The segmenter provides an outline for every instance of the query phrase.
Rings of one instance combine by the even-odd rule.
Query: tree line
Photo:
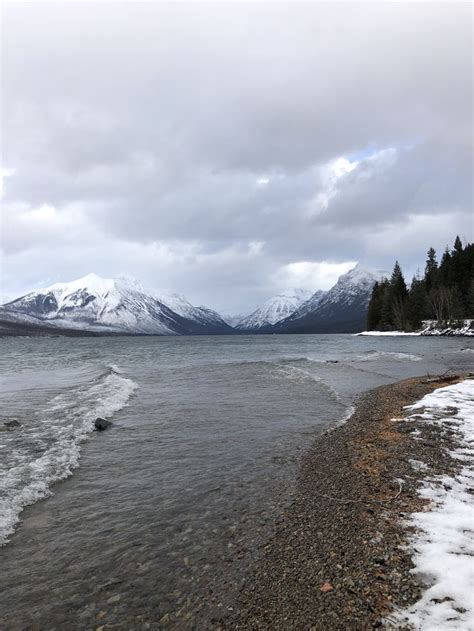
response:
[[[408,288],[398,260],[395,264],[391,277],[375,283],[367,311],[367,330],[390,330],[413,331],[420,329],[423,320],[435,320],[439,326],[458,326],[460,322],[467,318],[474,318],[474,244],[462,244],[461,239],[457,236],[452,249],[446,248],[438,264],[435,248],[429,248],[423,277],[418,271]]]

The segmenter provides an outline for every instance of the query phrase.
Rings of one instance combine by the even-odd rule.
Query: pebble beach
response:
[[[240,591],[235,615],[223,618],[216,626],[227,629],[298,629],[325,630],[387,628],[414,628],[394,613],[408,608],[420,599],[424,586],[415,573],[411,550],[407,543],[414,530],[406,525],[409,514],[429,510],[429,502],[418,492],[428,468],[432,476],[455,476],[460,470],[459,460],[448,455],[457,439],[456,430],[426,423],[417,417],[407,418],[406,406],[414,403],[435,389],[460,381],[460,375],[447,378],[417,378],[374,389],[360,397],[355,413],[348,422],[325,433],[315,441],[303,461],[294,499],[278,519],[273,536],[262,547],[261,554]],[[415,467],[414,462],[423,462],[425,467]],[[457,628],[470,628],[461,624]]]

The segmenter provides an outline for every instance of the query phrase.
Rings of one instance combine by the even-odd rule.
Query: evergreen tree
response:
[[[448,286],[452,283],[453,269],[453,263],[451,255],[447,245],[442,257],[437,275],[437,284],[444,286]]]
[[[463,253],[463,248],[461,240],[459,236],[460,235],[457,235],[454,244],[453,253],[460,255]]]
[[[396,261],[390,281],[390,300],[392,312],[392,323],[397,330],[405,330],[407,322],[406,319],[406,301],[408,292],[403,274],[398,261]]]
[[[371,297],[368,308],[367,315],[367,330],[377,330],[380,325],[381,320],[382,300],[382,292],[380,284],[376,282],[373,288]]]
[[[424,320],[429,312],[428,298],[426,293],[425,282],[417,275],[413,277],[407,301],[407,327],[412,331],[417,330],[421,327],[423,318]]]
[[[472,280],[471,281],[470,286],[467,298],[467,312],[465,312],[465,315],[470,318],[474,319],[474,279]]]
[[[457,235],[451,252],[447,246],[438,267],[435,250],[431,247],[428,251],[424,276],[415,275],[408,291],[398,260],[395,264],[390,280],[385,279],[374,286],[367,314],[367,325],[369,329],[388,330],[418,330],[421,326],[423,319],[435,318],[440,325],[452,325],[466,318],[474,318],[474,244],[467,244],[463,247],[461,240]]]
[[[428,251],[426,264],[425,271],[425,281],[426,289],[428,293],[435,287],[436,283],[436,279],[438,268],[438,264],[436,258],[436,253],[435,249],[431,247]]]
[[[392,292],[392,297],[395,298],[405,299],[408,293],[407,286],[400,266],[397,260],[394,266],[390,281],[390,285]]]
[[[380,322],[379,329],[383,331],[390,330],[393,328],[391,290],[390,286],[390,282],[386,279],[384,279],[381,284],[381,318]]]

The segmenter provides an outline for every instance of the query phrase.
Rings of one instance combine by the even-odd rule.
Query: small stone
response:
[[[94,426],[96,431],[103,431],[107,429],[108,427],[112,425],[111,421],[109,421],[100,417],[98,417],[95,421]]]
[[[120,601],[121,597],[118,594],[111,597],[107,600],[107,603],[110,604],[118,603]]]
[[[375,564],[384,565],[385,563],[385,559],[382,557],[373,557],[373,559],[372,559]]]
[[[320,586],[320,591],[323,593],[327,593],[333,590],[333,586],[329,583],[327,582]]]

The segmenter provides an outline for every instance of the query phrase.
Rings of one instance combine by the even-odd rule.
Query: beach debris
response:
[[[327,593],[333,590],[333,586],[329,583],[327,582],[320,586],[320,591],[323,593]]]
[[[94,426],[96,431],[103,431],[107,429],[108,427],[112,425],[112,422],[107,420],[100,417],[98,417],[95,421]]]

